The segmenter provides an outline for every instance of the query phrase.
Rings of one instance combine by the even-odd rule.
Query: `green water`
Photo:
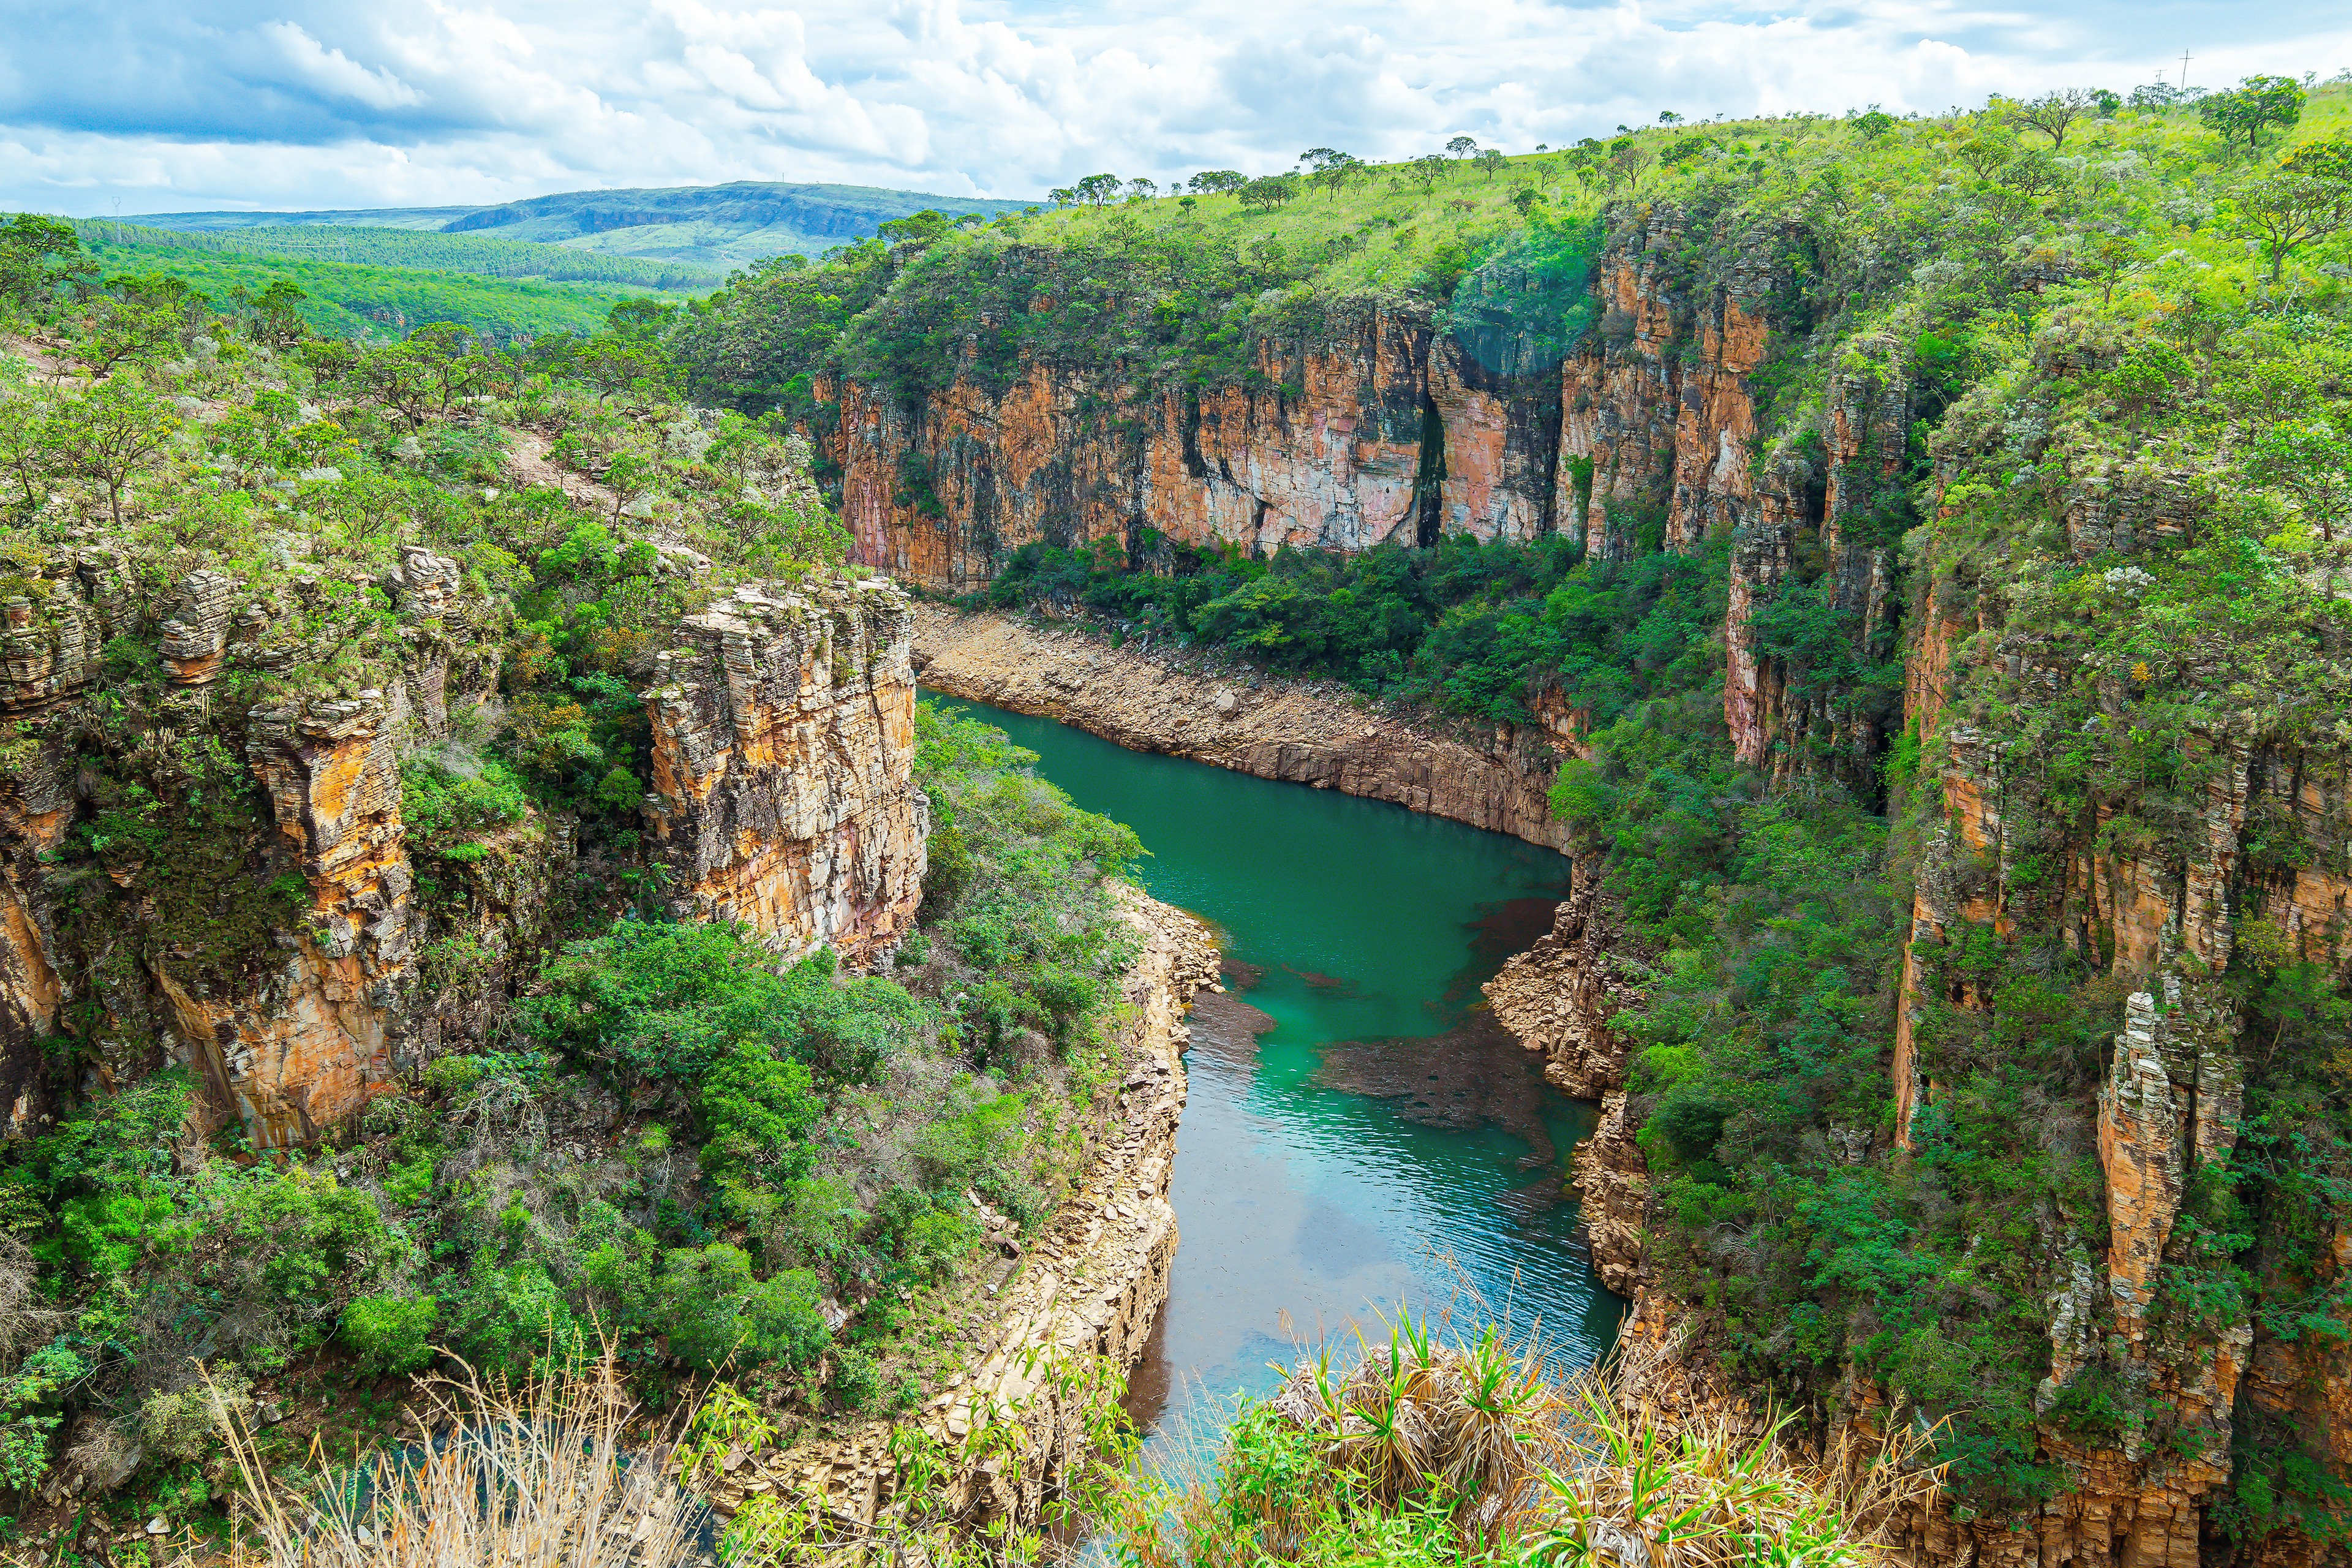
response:
[[[932,700],[996,724],[1042,757],[1037,769],[1084,806],[1133,826],[1150,853],[1137,873],[1153,896],[1208,918],[1224,936],[1227,995],[1202,994],[1191,1018],[1190,1087],[1171,1194],[1181,1233],[1167,1309],[1134,1385],[1139,1415],[1152,1422],[1202,1390],[1214,1398],[1272,1386],[1265,1363],[1406,1300],[1421,1310],[1459,1300],[1462,1281],[1564,1357],[1591,1359],[1612,1342],[1623,1305],[1594,1275],[1563,1180],[1567,1152],[1591,1129],[1594,1110],[1544,1084],[1534,1060],[1491,1023],[1478,990],[1506,959],[1544,933],[1567,887],[1568,863],[1555,851],[1388,805],[1122,748],[1066,725],[937,696]]]

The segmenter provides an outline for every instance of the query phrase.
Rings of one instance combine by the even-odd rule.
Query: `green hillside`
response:
[[[226,251],[202,251],[174,245],[98,243],[89,247],[106,275],[157,272],[180,279],[217,302],[238,288],[257,296],[278,279],[290,281],[307,296],[298,309],[308,325],[320,333],[339,337],[400,336],[416,326],[437,321],[457,321],[493,340],[507,342],[553,332],[593,332],[616,301],[656,294],[651,289],[625,285],[495,278],[431,268],[271,258]]]
[[[218,232],[173,231],[100,220],[81,220],[74,226],[88,243],[163,246],[204,251],[261,255],[284,258],[433,269],[502,278],[613,284],[663,289],[700,289],[717,286],[724,279],[720,270],[625,256],[595,255],[509,239],[404,228],[311,226],[250,226]]]
[[[500,237],[605,254],[643,257],[720,266],[782,254],[813,255],[875,234],[879,224],[932,208],[954,216],[975,212],[992,217],[1021,211],[1029,204],[843,185],[736,182],[722,185],[570,193],[534,198],[469,213],[446,226],[450,233],[496,232]]]
[[[720,185],[564,192],[499,205],[320,211],[298,213],[212,212],[148,215],[120,221],[158,230],[241,234],[247,242],[264,230],[274,252],[346,259],[322,234],[311,248],[295,249],[285,230],[326,230],[339,236],[361,229],[462,234],[610,258],[635,258],[723,270],[735,264],[783,254],[814,255],[875,234],[881,223],[932,208],[954,216],[974,212],[993,217],[1022,211],[1029,203],[835,184],[734,181]],[[397,254],[352,255],[348,259],[443,267],[457,270],[490,270],[440,258],[411,262]],[[601,279],[600,273],[541,274]]]
[[[208,211],[134,215],[116,221],[155,228],[186,231],[215,231],[260,226],[356,226],[438,231],[456,219],[480,209],[466,205],[452,206],[279,212],[263,211]]]

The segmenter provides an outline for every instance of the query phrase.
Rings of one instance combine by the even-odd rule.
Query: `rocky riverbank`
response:
[[[1187,1095],[1184,1015],[1195,993],[1216,983],[1220,955],[1207,927],[1187,913],[1130,890],[1122,900],[1144,945],[1125,983],[1125,1020],[1116,1043],[1127,1071],[1095,1138],[1087,1175],[1035,1237],[1004,1242],[1019,1248],[1013,1270],[995,1289],[994,1325],[971,1369],[932,1395],[915,1415],[877,1418],[847,1435],[803,1444],[762,1460],[740,1460],[723,1473],[712,1491],[718,1508],[730,1516],[761,1493],[820,1506],[831,1527],[856,1539],[909,1503],[897,1490],[907,1425],[934,1439],[951,1467],[945,1504],[958,1521],[971,1526],[1003,1518],[1032,1524],[1058,1470],[1086,1449],[1085,1425],[1102,1361],[1130,1371],[1164,1302],[1179,1232],[1169,1195],[1178,1124]],[[1018,1436],[1004,1441],[1008,1420]]]
[[[967,613],[934,604],[919,604],[914,617],[914,667],[921,683],[943,692],[1073,724],[1133,750],[1163,752],[1261,776],[1381,800],[1558,848],[1564,842],[1547,799],[1562,754],[1578,731],[1573,714],[1544,711],[1534,724],[1478,724],[1367,700],[1338,684],[1285,679],[1203,650],[1120,647],[1080,625],[1051,626],[994,613]]]

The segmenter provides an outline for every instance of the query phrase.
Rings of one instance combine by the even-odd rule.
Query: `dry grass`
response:
[[[215,1409],[240,1475],[250,1534],[229,1556],[236,1568],[616,1568],[688,1562],[704,1520],[703,1507],[671,1477],[669,1439],[630,1426],[636,1407],[619,1383],[609,1349],[601,1361],[577,1373],[538,1375],[518,1384],[468,1375],[435,1383],[415,1415],[421,1437],[409,1452],[380,1453],[330,1489],[296,1489],[268,1473],[251,1432],[222,1401]]]

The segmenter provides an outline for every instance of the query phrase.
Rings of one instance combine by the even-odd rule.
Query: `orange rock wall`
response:
[[[921,896],[929,800],[912,782],[914,682],[909,658],[911,607],[903,592],[879,578],[790,588],[745,586],[681,625],[677,647],[660,655],[646,700],[654,737],[654,795],[645,809],[678,919],[742,921],[788,954],[827,945],[854,965],[885,952],[910,925]]]
[[[421,904],[402,797],[403,757],[448,744],[460,768],[498,686],[498,644],[480,634],[494,610],[470,595],[456,563],[411,548],[377,584],[396,609],[398,658],[379,660],[363,689],[226,704],[225,674],[270,675],[335,654],[329,595],[313,576],[257,588],[217,570],[198,570],[144,602],[111,549],[87,545],[54,557],[32,595],[0,603],[0,1131],[37,1135],[53,1116],[47,1037],[70,1026],[98,1089],[178,1062],[205,1086],[204,1122],[241,1120],[257,1147],[287,1147],[329,1132],[436,1053],[470,1045],[544,952],[551,903],[576,853],[570,824],[531,815],[479,840],[479,856],[432,864],[442,891],[430,913]],[[749,728],[700,793],[730,802],[727,885],[690,884],[706,914],[747,921],[786,950],[833,941],[856,963],[892,939],[920,897],[922,797],[911,788],[912,708],[905,606],[894,589],[865,595],[820,584],[807,591],[826,601],[784,707],[761,708],[767,678],[739,622],[689,621],[681,637],[736,668]],[[132,853],[92,866],[57,857],[74,826],[97,809],[95,775],[136,785],[150,757],[83,752],[105,728],[80,708],[98,686],[105,641],[122,635],[152,641],[166,673],[163,701],[174,732],[215,750],[259,786],[248,842],[197,846],[236,868],[224,885],[261,914],[243,950],[226,953],[159,905],[155,878],[169,871]],[[433,972],[421,954],[440,935],[462,938],[468,973]],[[103,868],[104,909],[60,892]]]
[[[1736,286],[1685,299],[1671,278],[1679,221],[1663,211],[1642,218],[1612,244],[1596,285],[1610,324],[1563,363],[1544,363],[1523,336],[1439,325],[1424,308],[1368,310],[1334,321],[1316,342],[1261,343],[1255,369],[1263,389],[1150,390],[1093,366],[1030,361],[998,392],[967,361],[951,384],[908,407],[885,388],[855,382],[823,389],[841,408],[827,450],[842,470],[842,511],[861,561],[940,590],[976,589],[1022,543],[1138,540],[1146,527],[1179,542],[1267,552],[1286,544],[1357,551],[1391,540],[1425,543],[1440,533],[1524,540],[1552,531],[1586,534],[1596,555],[1628,555],[1637,547],[1633,515],[1646,503],[1665,508],[1665,542],[1687,550],[1711,527],[1738,528],[1752,511],[1756,415],[1747,379],[1763,363],[1769,333],[1755,303],[1772,280],[1763,266],[1740,269]],[[1589,488],[1573,477],[1584,460],[1593,464]],[[928,498],[908,477],[928,474]]]

